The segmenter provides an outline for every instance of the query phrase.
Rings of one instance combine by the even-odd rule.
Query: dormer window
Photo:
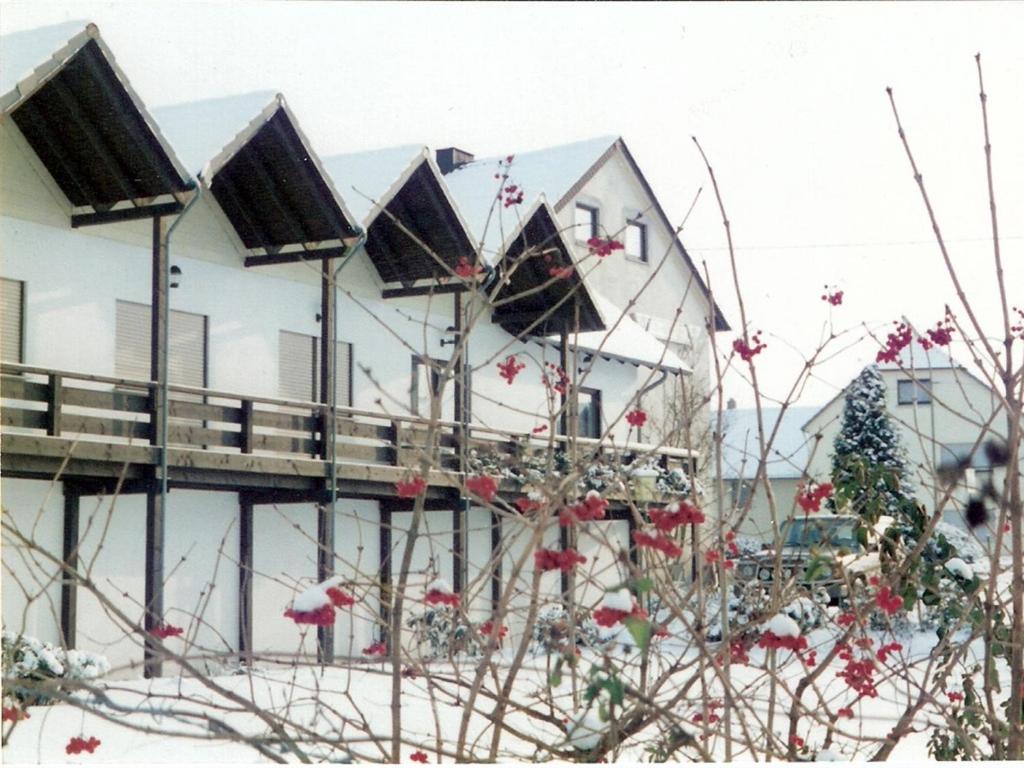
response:
[[[648,258],[647,225],[635,219],[627,220],[625,231],[625,253],[629,258],[647,263]]]
[[[599,211],[598,207],[581,203],[577,203],[575,207],[574,223],[575,235],[576,241],[585,242],[591,238],[599,237]]]

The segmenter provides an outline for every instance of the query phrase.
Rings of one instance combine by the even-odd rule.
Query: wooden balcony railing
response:
[[[6,363],[0,366],[0,392],[5,455],[18,456],[73,457],[84,461],[146,465],[158,463],[160,446],[152,442],[159,388],[155,383]],[[262,473],[270,475],[324,478],[331,472],[323,457],[331,455],[324,430],[328,405],[248,395],[171,384],[168,408],[168,465],[185,470]],[[437,422],[432,445],[426,445],[431,423],[419,417],[338,407],[334,421],[336,438],[333,449],[339,477],[390,483],[417,467],[426,450],[434,468],[428,479],[432,485],[457,486],[461,463],[459,441],[463,431],[458,423]],[[552,443],[526,435],[471,425],[466,453],[487,459],[490,466],[515,465],[550,449]],[[680,466],[691,458],[690,450],[637,444],[611,446],[595,440],[577,439],[578,450],[593,451],[595,456],[640,457],[664,467]],[[566,439],[555,437],[556,446]]]

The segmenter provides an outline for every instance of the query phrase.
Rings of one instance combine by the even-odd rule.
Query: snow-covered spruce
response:
[[[15,698],[41,704],[49,700],[30,685],[22,688],[17,681],[36,682],[51,680],[93,680],[110,672],[110,664],[105,656],[86,651],[71,649],[66,651],[34,637],[5,631],[2,635],[2,649],[4,686],[5,692],[12,692]]]

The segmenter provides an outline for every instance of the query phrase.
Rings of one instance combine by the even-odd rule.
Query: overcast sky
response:
[[[865,324],[876,330],[903,314],[920,326],[932,325],[955,299],[898,138],[884,89],[894,87],[913,148],[966,286],[993,333],[999,330],[974,53],[983,53],[996,169],[996,191],[1012,303],[1024,303],[1024,3],[724,5],[617,4],[386,4],[306,2],[4,2],[0,14],[3,33],[74,19],[94,20],[140,95],[151,106],[254,90],[283,91],[321,155],[399,144],[455,145],[485,157],[607,134],[623,135],[668,213],[681,220],[700,186],[705,188],[682,236],[696,263],[706,263],[718,301],[735,330],[741,326],[720,217],[691,135],[699,137],[714,164],[733,226],[741,284],[752,329],[763,329],[769,346],[757,359],[762,388],[771,398],[784,396],[830,316],[819,297],[826,282],[845,290],[845,302],[831,313],[836,330]],[[872,357],[877,346],[867,342],[827,363],[801,395],[800,404],[824,403]],[[741,380],[730,378],[726,391],[747,405],[753,398]],[[718,337],[728,347],[735,333]]]

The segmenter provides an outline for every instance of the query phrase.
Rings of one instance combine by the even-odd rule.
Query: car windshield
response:
[[[791,521],[787,527],[784,540],[786,545],[791,547],[830,546],[834,548],[860,549],[856,536],[856,521],[851,519],[806,518]]]

